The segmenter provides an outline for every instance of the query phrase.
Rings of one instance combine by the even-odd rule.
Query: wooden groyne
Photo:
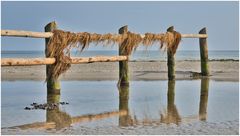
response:
[[[129,47],[132,43],[139,44],[139,43],[146,44],[151,44],[155,42],[161,42],[161,48],[165,41],[169,42],[167,44],[176,42],[174,40],[175,32],[173,26],[168,28],[166,33],[154,34],[151,33],[139,34],[132,33],[128,31],[128,26],[124,26],[119,29],[119,34],[107,34],[103,35],[94,33],[93,34],[85,32],[81,33],[86,39],[80,39],[84,41],[82,51],[86,45],[92,42],[103,42],[104,40],[117,42],[119,45],[119,56],[99,56],[84,58],[75,57],[77,58],[71,58],[67,56],[68,62],[61,62],[61,65],[67,65],[84,63],[103,62],[119,62],[119,79],[118,86],[129,86],[129,69],[128,64],[130,52],[137,47]],[[1,36],[21,37],[38,38],[45,38],[45,54],[46,58],[1,58],[1,66],[15,66],[38,65],[46,65],[46,77],[50,77],[55,74],[54,68],[61,59],[56,56],[52,57],[51,55],[54,51],[49,46],[49,42],[54,35],[54,31],[58,28],[56,22],[50,22],[44,27],[45,32],[19,31],[21,30],[1,30]],[[198,34],[180,34],[180,38],[199,38],[200,53],[201,63],[201,72],[202,76],[209,76],[207,37],[208,38],[206,28],[201,29]],[[175,51],[173,54],[170,48],[167,48],[167,55],[168,75],[168,79],[171,80],[175,79]],[[47,85],[48,89],[55,90],[60,90],[60,83],[57,78],[51,78],[47,78]],[[90,39],[95,36],[94,40]],[[165,37],[169,35],[171,37]],[[153,39],[149,39],[150,36]],[[134,37],[136,39],[130,39]],[[130,45],[129,41],[132,42]],[[52,76],[55,77],[59,77],[57,76]]]

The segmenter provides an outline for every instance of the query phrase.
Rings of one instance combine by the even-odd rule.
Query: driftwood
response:
[[[55,62],[55,58],[2,58],[1,61],[1,66],[18,66],[35,65],[41,65],[54,64]],[[126,56],[115,56],[111,57],[103,56],[98,56],[94,57],[90,57],[82,58],[75,57],[71,58],[71,64],[89,63],[98,62],[112,62],[119,61],[128,60],[128,57]]]

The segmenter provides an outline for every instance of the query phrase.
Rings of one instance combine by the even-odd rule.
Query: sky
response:
[[[118,33],[118,29],[127,24],[129,31],[143,34],[147,32],[158,33],[164,33],[168,27],[173,25],[177,31],[183,34],[197,34],[202,27],[207,27],[208,39],[208,50],[239,50],[239,7],[238,2],[203,1],[199,2],[183,1],[175,1],[163,2],[165,1],[143,2],[109,2],[89,2],[77,1],[69,2],[65,1],[57,2],[43,1],[35,2],[27,1],[23,2],[5,1],[1,1],[1,29],[6,29],[32,31],[43,32],[46,24],[52,21],[56,21],[59,29],[75,32],[80,32],[113,33]],[[1,47],[2,51],[16,50],[29,51],[44,51],[45,45],[44,39],[34,38],[2,37],[1,40]],[[199,50],[199,40],[196,38],[183,38],[179,46],[179,50]],[[88,50],[117,50],[117,46],[112,46],[108,48],[104,47],[91,45]],[[159,46],[154,46],[150,49],[154,50],[159,48]]]

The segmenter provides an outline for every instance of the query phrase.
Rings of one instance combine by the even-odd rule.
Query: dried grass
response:
[[[104,45],[106,45],[118,43],[120,46],[120,50],[122,51],[121,55],[129,55],[137,48],[139,44],[143,44],[145,46],[149,46],[159,41],[160,49],[170,49],[171,53],[175,54],[178,47],[178,45],[181,40],[181,34],[175,31],[173,32],[168,32],[165,34],[160,34],[146,33],[143,39],[140,34],[137,34],[130,32],[124,35],[114,35],[109,33],[107,34],[98,34],[94,33],[92,34],[87,32],[77,33],[66,32],[61,30],[54,30],[53,35],[50,40],[47,46],[46,55],[48,57],[52,57],[56,59],[56,63],[52,65],[48,66],[49,68],[48,72],[54,72],[48,75],[46,80],[56,80],[61,74],[66,72],[71,66],[70,52],[72,48],[78,48],[82,51],[89,46],[90,43],[94,43],[97,44],[101,43]]]

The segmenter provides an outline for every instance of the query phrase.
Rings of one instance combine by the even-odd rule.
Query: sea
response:
[[[166,51],[154,50],[138,50],[134,52],[133,52],[129,59],[132,61],[163,61],[167,60],[167,55]],[[45,57],[44,51],[1,51],[1,57],[4,58],[28,58]],[[105,51],[99,50],[87,50],[82,52],[78,51],[75,51],[71,52],[71,56],[74,57],[85,57],[104,56],[116,56],[118,55],[118,51],[114,50]],[[239,60],[239,52],[237,51],[210,51],[208,52],[209,58],[209,60]],[[176,60],[200,60],[200,52],[198,51],[178,51],[176,54]]]

